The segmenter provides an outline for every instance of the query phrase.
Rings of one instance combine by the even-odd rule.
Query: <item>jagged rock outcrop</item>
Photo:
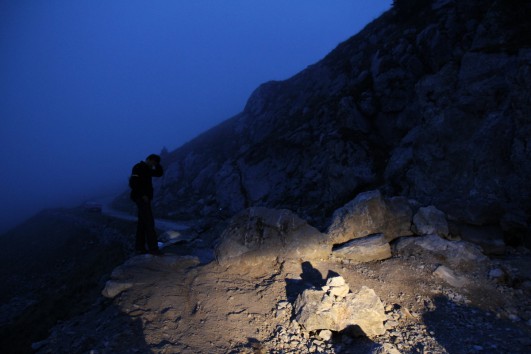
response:
[[[323,227],[332,212],[361,191],[380,188],[388,195],[402,195],[442,210],[452,219],[478,225],[502,223],[506,231],[523,238],[529,233],[531,198],[528,177],[531,173],[531,26],[527,17],[531,4],[512,1],[428,1],[414,12],[390,10],[355,36],[341,44],[322,60],[286,81],[265,83],[252,94],[242,112],[166,156],[167,173],[158,184],[156,206],[170,217],[230,216],[252,205],[289,209]]]

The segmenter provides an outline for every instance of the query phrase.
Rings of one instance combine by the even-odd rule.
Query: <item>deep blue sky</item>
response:
[[[264,81],[286,79],[319,60],[339,44],[353,35],[391,6],[391,0],[366,2],[346,0],[168,0],[164,1],[130,0],[3,0],[0,6],[0,232],[41,208],[79,203],[98,194],[125,190],[131,166],[152,152],[158,153],[163,146],[173,150],[203,131],[240,112],[252,91]]]

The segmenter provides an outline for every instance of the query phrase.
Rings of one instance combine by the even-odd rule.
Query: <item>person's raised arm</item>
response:
[[[151,172],[152,176],[157,177],[161,177],[163,174],[163,169],[160,163],[155,165],[154,169],[151,170]]]

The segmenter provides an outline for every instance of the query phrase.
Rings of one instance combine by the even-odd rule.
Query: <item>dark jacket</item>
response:
[[[132,200],[136,201],[146,195],[151,201],[153,198],[153,194],[152,177],[159,177],[163,175],[163,169],[161,165],[157,165],[153,170],[146,162],[142,161],[134,165],[129,181],[129,185],[131,188],[131,192],[130,196]]]

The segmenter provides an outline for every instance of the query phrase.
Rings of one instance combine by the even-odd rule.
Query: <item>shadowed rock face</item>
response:
[[[524,229],[528,227],[531,202],[528,177],[531,173],[531,53],[530,24],[523,14],[529,11],[530,4],[511,1],[451,1],[437,1],[417,14],[402,19],[393,9],[384,14],[358,34],[341,44],[324,59],[286,81],[264,83],[250,97],[242,113],[213,128],[182,147],[164,156],[167,168],[166,174],[158,183],[156,206],[170,217],[230,216],[247,207],[258,206],[290,209],[321,228],[336,209],[362,191],[378,188],[386,195],[400,195],[415,199],[424,205],[433,205],[455,219],[475,224],[497,223],[502,219],[511,220],[510,227]]]

